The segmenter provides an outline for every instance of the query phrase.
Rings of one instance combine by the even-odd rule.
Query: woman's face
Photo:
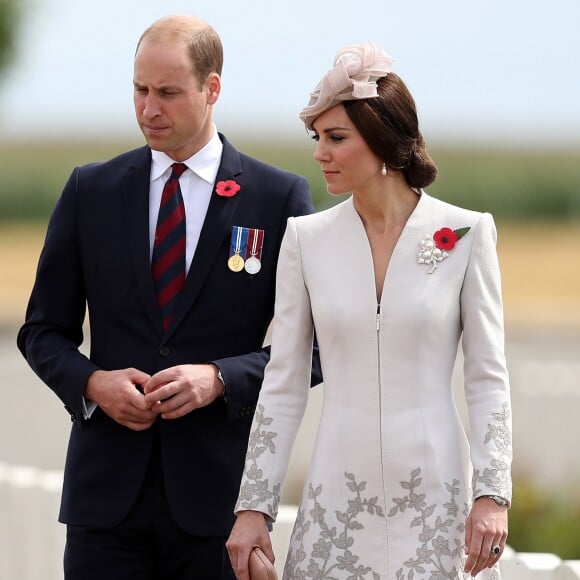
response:
[[[339,104],[323,113],[314,121],[313,126],[315,133],[314,138],[317,143],[314,158],[320,165],[327,184],[328,192],[335,195],[351,192],[359,192],[373,186],[381,177],[382,161],[372,152],[363,138],[349,118],[343,105]]]

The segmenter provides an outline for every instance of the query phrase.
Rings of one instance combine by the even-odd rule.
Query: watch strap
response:
[[[485,497],[493,500],[498,506],[503,507],[509,507],[509,501],[505,498],[501,496],[492,494],[486,494],[478,497]]]

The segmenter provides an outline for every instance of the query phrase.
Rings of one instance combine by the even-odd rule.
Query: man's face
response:
[[[220,80],[217,74],[211,73],[201,87],[192,70],[185,44],[180,41],[157,40],[145,38],[140,44],[134,61],[134,104],[138,123],[148,144],[152,149],[165,152],[176,161],[183,161],[201,149],[210,140],[212,133],[212,106],[218,99],[220,87]]]

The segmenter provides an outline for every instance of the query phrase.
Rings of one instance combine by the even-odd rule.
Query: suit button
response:
[[[160,348],[159,353],[161,356],[166,357],[170,352],[170,351],[169,347],[165,346],[164,346]]]

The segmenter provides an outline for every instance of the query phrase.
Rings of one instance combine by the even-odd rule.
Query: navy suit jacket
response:
[[[220,134],[224,147],[216,181],[233,179],[242,187],[234,197],[212,196],[199,241],[170,329],[164,334],[156,302],[150,268],[149,241],[149,195],[151,154],[148,146],[133,150],[106,162],[74,169],[51,216],[26,317],[18,336],[18,346],[35,372],[61,398],[73,421],[66,461],[60,521],[74,525],[112,527],[122,520],[136,500],[148,464],[155,430],[159,429],[167,499],[174,519],[184,530],[197,535],[228,535],[234,520],[233,509],[238,492],[251,422],[269,352],[262,346],[273,312],[277,258],[288,217],[312,212],[308,183],[303,178],[281,171],[242,154]],[[159,420],[155,426],[141,433],[122,427],[98,408],[89,420],[82,418],[82,398],[88,376],[96,369],[112,370],[133,367],[151,374],[173,365],[211,362],[218,364],[226,382],[228,396],[176,420]],[[228,270],[227,264],[233,225],[265,230],[261,271],[256,275]],[[78,350],[83,340],[83,323],[87,307],[90,324],[90,356],[85,356]],[[316,362],[313,383],[321,381]]]

